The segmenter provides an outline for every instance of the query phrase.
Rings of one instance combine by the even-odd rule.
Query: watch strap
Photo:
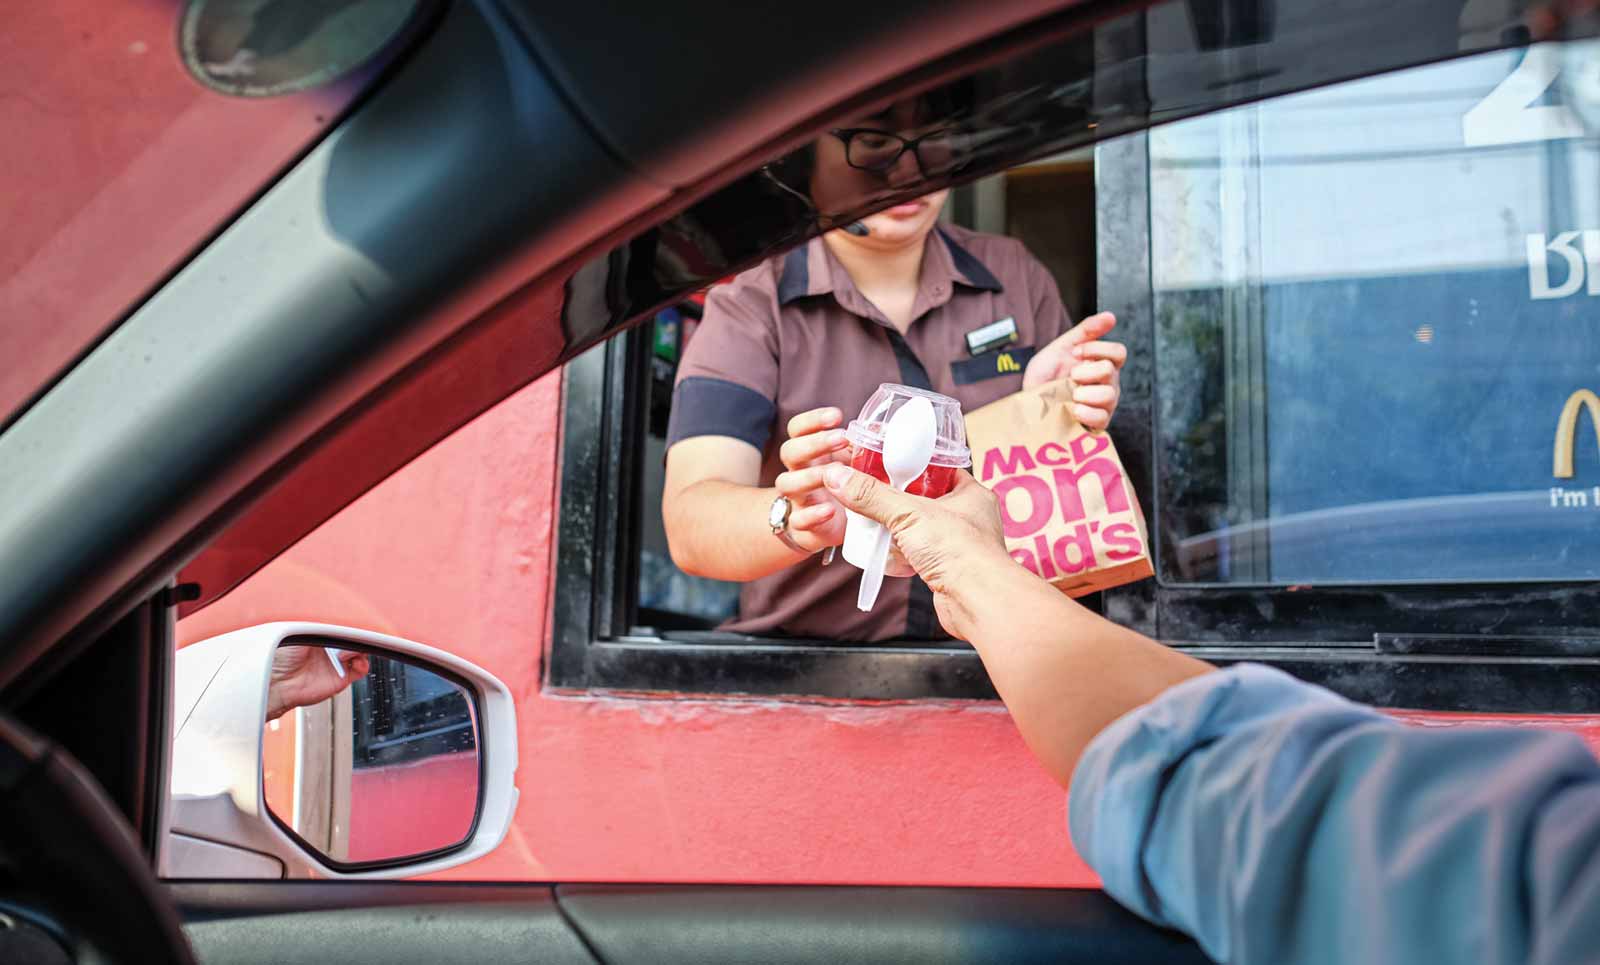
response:
[[[788,519],[793,507],[791,502],[784,496],[780,495],[775,499],[769,514],[769,527],[774,535],[793,551],[803,555],[812,555],[812,551],[807,550],[795,541],[788,530]],[[781,524],[773,520],[780,505],[784,506]]]
[[[800,554],[809,556],[814,552],[806,549],[796,542],[786,528],[773,530],[774,535],[792,550]]]

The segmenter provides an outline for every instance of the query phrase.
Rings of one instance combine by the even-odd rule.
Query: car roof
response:
[[[0,570],[0,687],[12,683],[55,645],[88,638],[186,568],[203,601],[215,597],[456,426],[673,295],[711,280],[688,269],[651,226],[737,210],[728,231],[758,225],[719,254],[715,271],[736,267],[819,229],[773,200],[756,205],[752,169],[835,120],[972,69],[1080,32],[1121,7],[1045,2],[844,4],[688,4],[642,13],[611,1],[552,11],[540,4],[455,4],[379,89],[0,436]],[[1141,19],[1103,37],[1112,49],[1087,75],[1121,98],[1103,108],[1122,122],[1083,128],[1079,142],[1274,93],[1499,45],[1511,10],[1478,36],[1461,24],[1462,2],[1361,3],[1281,2],[1273,29],[1207,28],[1213,0],[1168,4],[1171,51],[1153,47]],[[1061,145],[1049,130],[962,173],[964,180]]]

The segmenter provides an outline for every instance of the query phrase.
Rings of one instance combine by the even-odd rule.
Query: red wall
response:
[[[412,763],[353,769],[351,777],[348,860],[353,862],[383,860],[442,848],[462,842],[472,826],[477,797],[478,754],[469,751],[428,757]]]
[[[310,620],[368,628],[438,646],[477,662],[507,682],[519,704],[521,802],[511,832],[496,853],[443,875],[456,878],[561,880],[1010,885],[1088,885],[1095,879],[1067,843],[1064,797],[1032,761],[1003,707],[991,703],[925,702],[861,705],[801,701],[551,696],[540,692],[539,665],[545,643],[553,532],[559,390],[553,375],[507,400],[382,484],[222,600],[178,624],[180,645],[237,628],[275,620]],[[1571,728],[1600,749],[1600,725],[1592,720],[1543,721]],[[1427,722],[1442,726],[1470,719],[1433,715]]]
[[[483,665],[511,687],[519,705],[521,800],[512,831],[497,852],[452,873],[452,877],[584,880],[1058,884],[1093,880],[1066,843],[1064,798],[1033,762],[1003,709],[996,704],[937,702],[861,705],[755,700],[556,697],[540,693],[539,664],[545,643],[553,531],[559,391],[554,375],[512,397],[389,479],[222,600],[179,623],[180,644],[269,620],[304,619],[363,627],[442,647]]]

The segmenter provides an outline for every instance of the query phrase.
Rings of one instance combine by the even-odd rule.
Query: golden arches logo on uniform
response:
[[[1600,447],[1600,398],[1591,390],[1581,389],[1574,392],[1565,403],[1559,419],[1554,442],[1553,473],[1556,478],[1572,478],[1574,474],[1575,447],[1582,411],[1587,408],[1595,434],[1597,447]]]
[[[993,379],[1013,378],[1025,372],[1026,368],[1037,352],[1034,346],[1012,347],[1003,352],[990,352],[970,358],[953,361],[950,367],[953,380],[957,386],[969,385]]]

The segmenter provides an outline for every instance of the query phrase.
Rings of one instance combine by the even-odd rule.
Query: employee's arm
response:
[[[679,568],[690,574],[730,581],[750,581],[806,561],[819,550],[842,541],[844,514],[821,486],[820,468],[849,450],[837,407],[808,410],[779,423],[777,402],[780,364],[778,281],[772,264],[764,264],[709,292],[702,322],[685,350],[673,396],[662,510],[669,550]],[[802,550],[792,548],[773,533],[768,517],[779,494],[791,499],[788,535]],[[784,440],[777,453],[786,471],[762,487],[762,453],[776,432]]]
[[[679,568],[692,575],[731,581],[750,581],[805,559],[774,536],[766,521],[777,490],[756,486],[761,458],[760,453],[747,443],[723,436],[701,436],[677,442],[668,452],[662,505],[663,521],[672,558]]]
[[[843,415],[831,406],[798,414],[786,426],[788,437],[779,451],[786,468],[771,487],[758,487],[762,454],[747,442],[722,435],[695,436],[678,441],[668,449],[662,507],[664,525],[674,563],[689,574],[729,581],[750,581],[803,561],[843,539],[843,512],[822,486],[822,470],[848,451],[848,443],[838,426]],[[796,551],[773,534],[769,521],[771,506],[779,494],[791,500],[788,535],[804,552]]]
[[[1029,745],[1058,781],[1069,782],[1072,842],[1114,897],[1147,919],[1189,933],[1213,959],[1234,963],[1584,962],[1600,947],[1600,764],[1576,736],[1521,728],[1413,728],[1271,669],[1247,664],[1220,672],[1089,614],[994,550],[999,538],[991,496],[968,480],[939,502],[904,495],[846,470],[829,482],[840,502],[889,525],[899,549],[930,585],[946,628],[972,641]]]

